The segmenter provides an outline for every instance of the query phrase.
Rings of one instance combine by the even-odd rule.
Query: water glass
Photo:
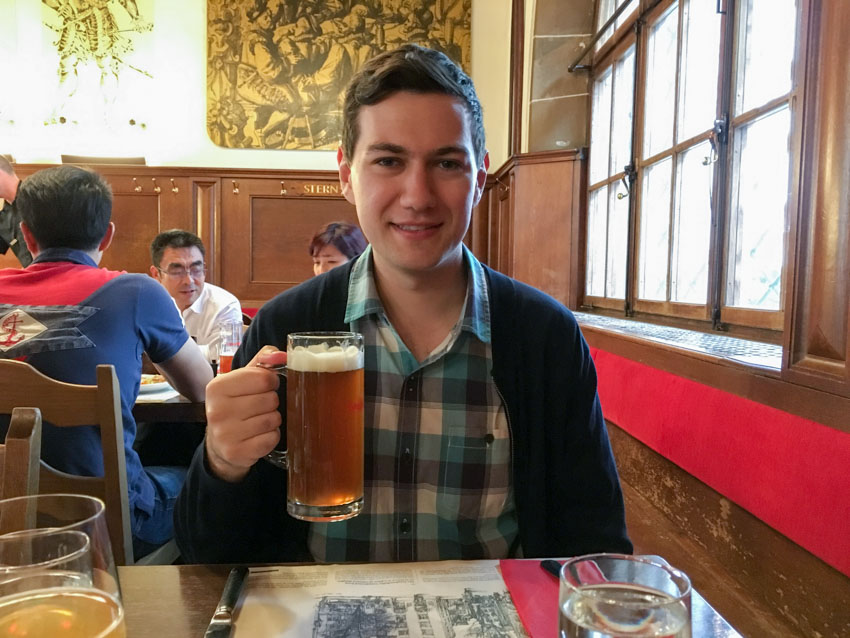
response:
[[[576,557],[567,561],[561,569],[559,604],[559,638],[615,638],[649,637],[691,638],[691,586],[688,577],[659,558],[611,554],[597,554]]]

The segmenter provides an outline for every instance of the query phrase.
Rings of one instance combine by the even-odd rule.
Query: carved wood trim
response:
[[[846,144],[850,134],[850,68],[845,62],[850,53],[850,43],[846,36],[850,26],[850,4],[837,0],[826,0],[810,4],[803,125],[802,156],[799,176],[800,194],[795,230],[796,255],[794,271],[795,275],[786,306],[792,309],[790,321],[786,325],[784,378],[850,397],[850,326],[848,320],[850,309],[850,184],[846,178],[850,171],[850,147]]]

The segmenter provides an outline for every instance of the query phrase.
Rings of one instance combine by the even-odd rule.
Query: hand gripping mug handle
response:
[[[264,460],[281,469],[288,470],[289,466],[287,454],[287,450],[279,450],[275,449],[263,457]],[[286,364],[269,365],[260,363],[256,366],[270,370],[286,378]]]

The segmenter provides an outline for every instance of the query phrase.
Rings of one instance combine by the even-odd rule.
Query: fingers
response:
[[[284,364],[286,361],[286,353],[273,346],[267,345],[259,350],[246,367],[257,366],[260,364],[269,365],[275,365]]]
[[[261,353],[257,354],[248,366],[218,376],[207,386],[206,401],[207,426],[205,443],[209,465],[212,472],[224,480],[237,481],[242,479],[257,460],[272,450],[280,438],[281,415],[278,411],[279,401],[276,391],[279,385],[279,376],[272,371],[254,365]],[[277,352],[273,347],[270,352]]]

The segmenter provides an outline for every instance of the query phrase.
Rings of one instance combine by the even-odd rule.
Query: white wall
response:
[[[148,83],[139,100],[129,108],[148,124],[145,130],[122,123],[121,133],[68,136],[69,125],[43,124],[46,107],[53,99],[50,86],[55,85],[55,60],[44,54],[51,49],[41,26],[43,3],[30,0],[0,0],[0,78],[5,78],[0,91],[0,152],[11,153],[20,163],[59,162],[61,154],[145,156],[149,165],[254,168],[335,169],[335,152],[225,149],[215,146],[206,135],[206,0],[138,0],[144,15],[153,15],[156,48],[143,61],[155,80],[147,81],[138,76],[139,83]],[[492,167],[498,167],[507,157],[507,131],[510,0],[474,0],[472,26],[472,75],[482,100]]]

